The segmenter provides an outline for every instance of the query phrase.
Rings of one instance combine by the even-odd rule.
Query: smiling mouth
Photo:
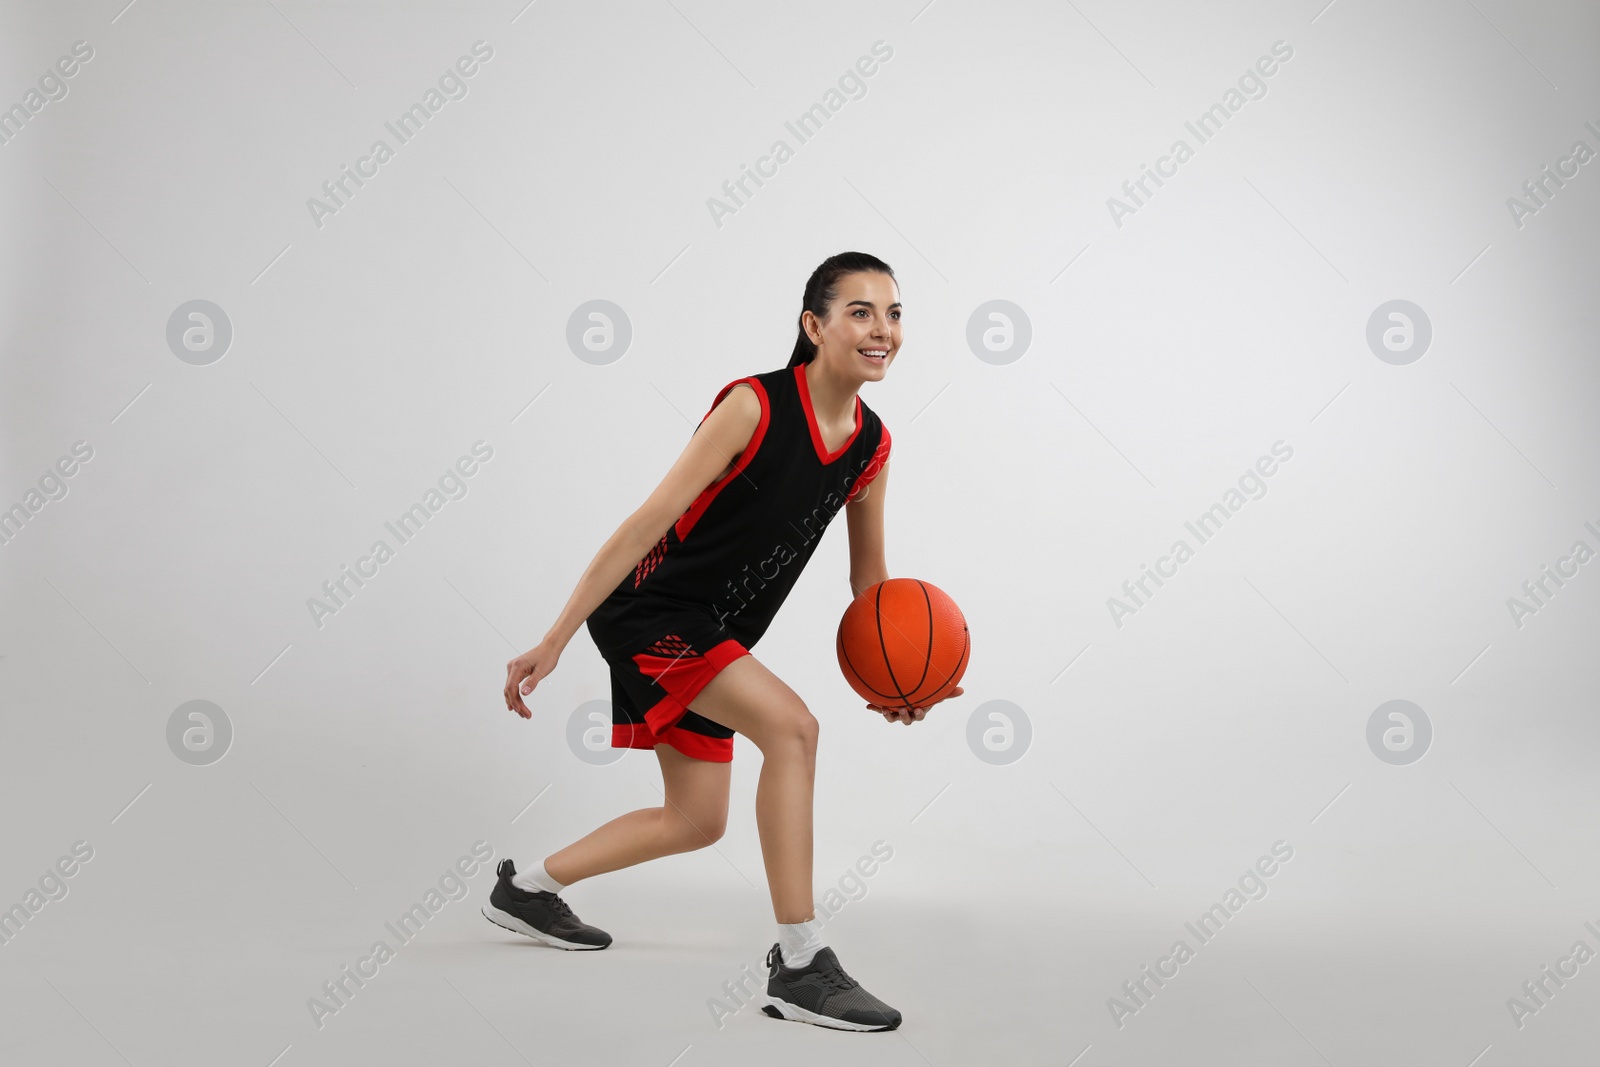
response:
[[[857,352],[870,361],[881,364],[886,363],[888,356],[887,350],[860,350]],[[870,354],[874,351],[876,351],[880,354]]]

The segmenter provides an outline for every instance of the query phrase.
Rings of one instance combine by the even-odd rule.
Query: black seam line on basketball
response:
[[[875,624],[878,628],[880,649],[883,645],[881,625],[878,621],[879,617],[878,612],[881,601],[881,584],[875,593],[874,612]],[[877,694],[887,697],[897,697],[903,701],[907,700],[903,692],[898,693],[886,692],[870,685],[867,687]],[[889,664],[887,654],[885,649],[883,656],[885,666],[889,671],[891,683],[899,685]],[[858,672],[857,677],[861,677]]]
[[[931,664],[934,638],[934,629],[931,605],[931,599],[924,584],[921,580],[917,580],[918,587],[923,594],[927,611],[927,617],[928,635],[926,647],[928,651],[925,657],[922,675],[912,692],[918,692],[926,680],[928,668]]]
[[[919,692],[926,681],[928,669],[931,665],[934,641],[934,626],[931,605],[931,598],[928,593],[925,584],[920,580],[913,579],[918,585],[924,596],[927,613],[927,619],[928,633],[926,647],[928,651],[924,659],[924,666],[922,674],[912,692]]]
[[[867,683],[859,671],[855,669],[847,648],[843,641],[841,632],[836,639],[836,648],[851,672],[860,683],[875,695],[885,697],[894,697],[894,693],[883,691]]]
[[[970,647],[970,632],[964,628],[964,642],[961,656],[957,664],[951,673],[951,677],[959,677],[964,671],[966,665]]]
[[[884,583],[880,583],[875,593],[874,610],[874,618],[884,662],[888,671],[891,683],[896,687],[898,697],[905,705],[910,706],[909,696],[904,692],[897,678],[888,654],[882,628],[881,603],[882,592]]]
[[[911,693],[919,692],[926,679],[928,669],[931,663],[933,644],[933,629],[931,609],[931,600],[928,604],[928,630],[927,653],[924,659],[924,666],[922,675],[917,684],[911,688]],[[911,702],[909,696],[903,692],[895,694],[909,706]],[[882,615],[878,616],[880,640],[882,646]],[[891,681],[898,687],[899,683],[890,666]],[[925,601],[929,600],[925,587],[923,590]],[[884,658],[887,666],[888,657],[885,649]],[[922,586],[921,580],[916,580],[920,589]],[[908,636],[901,632],[902,637]],[[878,595],[881,597],[881,588]]]
[[[970,630],[965,626],[963,626],[963,650],[956,666],[952,672],[952,675],[960,673],[964,668],[970,647]]]
[[[848,649],[843,640],[843,634],[841,631],[836,638],[836,648],[853,675],[863,686],[877,696],[894,697],[894,693],[881,690],[867,683],[860,672],[854,667],[853,660],[850,656]]]
[[[866,688],[876,695],[888,697],[896,696],[896,693],[883,691],[869,684],[853,666],[853,662],[843,641],[842,631],[836,639],[836,649],[859,682]],[[962,657],[956,668],[946,676],[946,680],[959,674],[965,664],[970,642],[970,635],[968,629],[964,626],[964,645]],[[905,699],[905,694],[897,694],[903,699]]]

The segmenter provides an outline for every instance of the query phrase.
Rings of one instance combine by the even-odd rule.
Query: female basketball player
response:
[[[677,461],[643,505],[602,546],[542,643],[507,664],[506,707],[530,718],[522,698],[554,670],[565,645],[583,622],[611,669],[614,747],[653,748],[662,768],[665,804],[621,815],[519,875],[506,858],[484,915],[501,926],[566,949],[604,949],[611,935],[581,922],[557,894],[580,879],[713,844],[725,831],[734,732],[750,738],[764,756],[756,797],[757,822],[779,936],[769,953],[768,1015],[848,1030],[893,1030],[902,1017],[847,975],[816,929],[812,898],[812,808],[818,722],[802,699],[751,654],[839,508],[847,510],[852,595],[888,577],[882,524],[891,434],[857,394],[863,382],[882,381],[901,344],[901,303],[891,267],[865,253],[841,253],[823,262],[806,283],[795,350],[786,368],[737,379],[721,389]],[[890,722],[920,722],[929,708],[867,705]]]

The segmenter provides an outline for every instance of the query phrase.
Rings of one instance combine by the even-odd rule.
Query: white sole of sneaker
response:
[[[810,1024],[828,1028],[860,1032],[878,1032],[890,1030],[891,1027],[876,1024],[856,1023],[821,1015],[799,1006],[773,998],[769,994],[762,1008],[763,1012],[771,1017]]]
[[[607,946],[592,945],[569,942],[538,931],[515,916],[489,905],[485,905],[480,909],[485,918],[500,927],[529,937],[544,944],[568,950],[598,950]]]

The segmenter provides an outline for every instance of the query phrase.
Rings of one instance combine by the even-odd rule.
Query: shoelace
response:
[[[831,991],[848,991],[860,985],[836,964],[832,967],[822,966],[815,967],[813,972]],[[770,977],[775,977],[782,960],[780,951],[775,948],[768,951],[767,962]]]
[[[570,908],[558,895],[546,892],[539,892],[536,896],[544,897],[546,905],[560,916],[576,921]]]
[[[839,967],[836,965],[832,967],[817,967],[814,973],[831,989],[838,991],[848,991],[857,987],[858,983]]]

